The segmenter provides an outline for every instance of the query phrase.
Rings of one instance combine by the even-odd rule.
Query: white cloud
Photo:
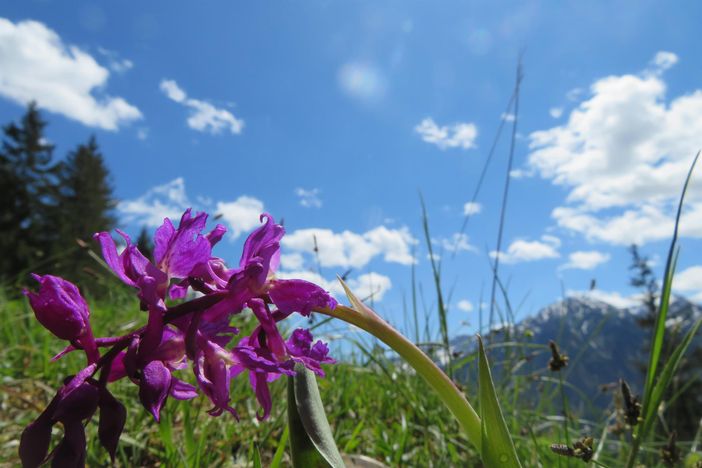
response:
[[[320,190],[317,188],[309,189],[309,190],[302,188],[295,188],[295,195],[298,196],[300,205],[307,208],[321,208],[322,202],[319,196]]]
[[[577,87],[570,90],[566,93],[566,98],[570,101],[577,101],[583,95],[584,91],[582,88]]]
[[[516,118],[515,114],[511,113],[502,113],[501,117],[502,119],[503,120],[507,122],[511,122],[515,121]]]
[[[180,177],[165,184],[151,188],[143,195],[133,199],[120,201],[117,208],[126,223],[141,224],[150,227],[159,227],[166,217],[175,220],[179,220],[182,214],[188,207],[196,211],[206,210],[201,197],[196,197],[197,203],[193,203],[187,195],[184,178]],[[215,214],[220,216],[227,226],[232,238],[236,238],[245,232],[252,230],[260,225],[260,214],[264,212],[264,203],[257,199],[249,196],[241,196],[233,201],[218,201],[215,205]]]
[[[530,134],[529,166],[543,177],[569,190],[564,206],[557,207],[552,214],[560,227],[583,234],[587,239],[622,245],[634,242],[641,243],[670,237],[676,203],[694,153],[702,144],[702,90],[696,90],[665,103],[666,86],[660,75],[647,70],[639,75],[610,76],[597,80],[591,87],[591,96],[582,102],[572,111],[563,125]],[[683,235],[702,237],[702,185],[693,182],[688,193],[688,208],[681,226]],[[673,56],[664,53],[652,61],[662,70],[676,62]]]
[[[679,59],[677,55],[671,52],[665,51],[659,51],[654,57],[651,63],[652,71],[654,73],[661,73],[675,65]]]
[[[244,126],[244,121],[236,117],[226,109],[218,108],[206,101],[190,98],[188,98],[187,93],[173,80],[163,79],[160,84],[161,91],[170,99],[190,109],[190,113],[187,119],[187,124],[191,129],[203,132],[208,132],[212,134],[218,134],[224,130],[228,130],[233,134],[240,134]]]
[[[118,211],[124,216],[125,222],[145,225],[149,227],[159,227],[163,222],[164,218],[179,219],[186,208],[191,206],[185,191],[185,183],[183,178],[178,178],[168,183],[151,188],[143,195],[135,199],[120,201],[117,207]]]
[[[482,206],[480,203],[474,202],[468,202],[464,204],[463,211],[464,216],[468,216],[480,213],[482,210]]]
[[[502,252],[498,255],[501,263],[511,264],[534,261],[552,258],[557,258],[560,256],[558,249],[560,246],[560,240],[554,236],[544,235],[540,241],[530,241],[519,239],[512,242],[509,246],[506,252]],[[492,251],[490,254],[494,259],[497,255],[496,251]]]
[[[264,206],[263,202],[253,197],[247,196],[239,196],[236,200],[229,202],[218,201],[215,209],[217,214],[222,216],[222,218],[227,224],[233,238],[237,238],[243,233],[252,230],[260,225],[260,216],[264,211]]]
[[[415,132],[419,134],[424,142],[433,144],[443,150],[450,148],[472,149],[476,147],[475,143],[478,133],[476,125],[472,123],[457,123],[447,126],[438,126],[432,118],[426,118],[414,128]]]
[[[471,312],[474,308],[472,303],[468,300],[463,299],[465,300],[460,300],[457,304],[457,308],[460,310],[464,312]]]
[[[407,265],[413,263],[414,259],[411,254],[411,246],[418,242],[410,233],[406,227],[398,229],[389,229],[384,226],[380,226],[361,234],[348,231],[336,233],[328,229],[316,228],[300,229],[287,234],[282,241],[282,245],[287,249],[292,251],[313,254],[316,240],[321,267],[328,267],[361,268],[370,262],[375,256],[382,256],[385,261]]]
[[[117,52],[100,47],[98,47],[98,52],[108,59],[108,65],[111,70],[117,73],[123,74],[132,69],[134,65],[132,61],[128,59],[121,58]]]
[[[15,23],[0,17],[0,95],[22,105],[35,100],[41,108],[57,113],[91,127],[113,130],[126,123],[142,118],[141,111],[121,97],[113,97],[104,93],[110,73],[107,69],[98,64],[93,57],[76,46],[65,44],[56,32],[39,22],[29,20]]]
[[[300,253],[294,252],[296,253],[282,254],[281,253],[280,264],[281,269],[288,270],[299,270],[303,268],[304,262],[304,257]]]
[[[606,263],[610,258],[611,255],[597,251],[577,251],[569,254],[569,259],[567,263],[561,266],[561,269],[572,269],[591,270],[601,264]]]
[[[366,300],[381,301],[386,293],[392,288],[392,283],[390,278],[384,275],[374,272],[369,272],[347,280],[346,282],[350,289],[359,299]],[[318,285],[331,293],[338,300],[344,300],[345,296],[345,292],[337,279],[329,280],[323,277],[316,272],[305,270],[294,270],[292,271],[282,271],[277,274],[277,277],[285,279],[302,279]]]
[[[355,295],[361,299],[366,300],[381,301],[387,291],[391,290],[392,283],[389,277],[376,273],[371,272],[371,273],[362,274],[355,278],[350,279],[347,283]]]
[[[449,238],[442,238],[435,240],[441,247],[444,251],[455,253],[462,251],[468,251],[477,252],[477,248],[469,243],[469,236],[464,233],[455,233]]]
[[[698,303],[702,302],[702,265],[695,265],[676,273],[673,279],[673,289],[691,295],[691,300]]]
[[[142,127],[137,130],[137,137],[138,139],[143,141],[147,139],[149,134],[149,129],[146,127]]]
[[[561,107],[553,107],[549,109],[549,114],[552,118],[556,119],[560,118],[563,114],[564,109]]]
[[[345,64],[339,69],[338,76],[338,81],[341,88],[345,93],[354,98],[367,102],[374,102],[383,98],[386,90],[386,80],[384,75],[379,68],[370,63],[358,62],[350,62]]]
[[[583,291],[578,291],[570,290],[566,292],[566,295],[570,297],[579,298],[592,299],[600,301],[618,308],[630,308],[640,305],[640,299],[637,295],[629,296],[624,296],[617,292],[611,292],[594,289],[595,290]]]

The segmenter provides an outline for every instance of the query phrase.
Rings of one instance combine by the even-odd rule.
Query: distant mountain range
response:
[[[561,372],[571,386],[568,392],[569,398],[581,415],[591,414],[593,410],[602,410],[612,403],[612,392],[603,392],[601,386],[616,383],[621,378],[625,379],[637,395],[643,392],[644,369],[648,359],[648,348],[652,327],[644,328],[638,323],[646,315],[643,308],[622,309],[600,301],[584,297],[574,297],[551,305],[543,309],[536,315],[525,319],[514,326],[495,329],[486,339],[492,346],[487,355],[494,366],[495,382],[500,382],[505,373],[534,376],[535,385],[544,385],[539,376],[551,377],[557,379],[558,375],[547,370],[551,352],[532,345],[547,345],[551,339],[557,343],[561,351],[569,356],[569,365]],[[672,298],[666,325],[669,332],[682,336],[696,320],[702,317],[702,308],[681,297]],[[459,356],[469,354],[475,350],[475,336],[458,336],[452,340],[452,346]],[[698,335],[687,353],[689,357],[695,348],[702,347],[702,333]],[[528,344],[524,346],[500,346],[503,342],[512,340]],[[458,378],[462,380],[468,377],[467,370],[458,373]],[[513,366],[507,370],[501,361]]]

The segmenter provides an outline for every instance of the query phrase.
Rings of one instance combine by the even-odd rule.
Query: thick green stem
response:
[[[370,310],[360,311],[344,306],[339,305],[334,309],[321,309],[316,312],[334,317],[356,326],[375,336],[395,351],[422,376],[425,380],[437,393],[440,398],[456,418],[467,435],[469,440],[480,453],[481,451],[481,423],[479,417],[464,395],[439,367],[415,345],[396,330],[389,324]]]

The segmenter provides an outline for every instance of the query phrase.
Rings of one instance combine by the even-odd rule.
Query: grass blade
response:
[[[481,426],[481,456],[487,467],[521,467],[519,460],[497,398],[490,370],[481,337],[478,335],[479,351],[479,391]]]
[[[654,413],[659,406],[663,398],[665,391],[671,382],[678,369],[683,357],[685,353],[702,324],[702,319],[699,319],[687,333],[684,338],[675,349],[666,363],[651,393],[651,404],[647,406],[647,413],[644,414],[644,427],[642,431],[642,436],[644,439],[654,423]]]
[[[673,235],[667,258],[663,284],[658,313],[654,327],[653,337],[645,383],[642,415],[652,414],[656,407],[652,404],[652,398],[657,368],[661,357],[665,332],[665,325],[669,304],[675,267],[679,250],[677,244],[679,227],[683,204],[692,174],[700,155],[698,150],[689,170],[682,190],[677,209]],[[627,463],[627,468],[632,468],[636,461],[640,445],[645,434],[644,430],[653,426],[648,420],[638,426],[633,439],[632,448]]]

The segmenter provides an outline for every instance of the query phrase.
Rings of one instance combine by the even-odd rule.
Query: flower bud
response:
[[[89,325],[89,308],[75,285],[61,278],[49,275],[41,276],[33,274],[32,276],[41,284],[38,294],[25,289],[24,293],[28,298],[37,319],[42,325],[59,338],[67,340],[73,340],[83,335]]]

